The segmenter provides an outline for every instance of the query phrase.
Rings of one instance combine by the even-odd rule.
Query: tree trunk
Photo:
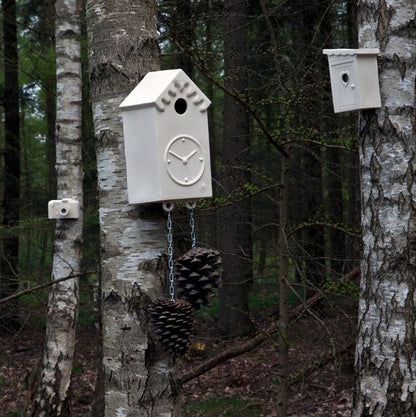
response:
[[[234,0],[226,0],[224,4],[224,35],[225,89],[231,94],[225,94],[224,101],[224,121],[223,162],[224,168],[222,186],[229,198],[237,188],[243,189],[243,185],[250,181],[249,171],[246,164],[249,147],[249,120],[247,112],[244,106],[235,100],[232,94],[245,95],[247,87],[246,51],[248,10],[247,3]],[[251,330],[251,325],[248,312],[248,293],[251,285],[252,273],[252,245],[250,209],[250,199],[235,203],[224,209],[221,228],[222,236],[220,244],[223,252],[223,285],[220,291],[220,304],[219,325],[227,337],[241,336]]]
[[[194,32],[194,21],[192,14],[192,8],[194,4],[188,0],[176,0],[176,6],[172,23],[172,39],[182,47],[181,49],[186,51],[191,51],[193,46]],[[186,53],[187,52],[179,51],[177,57],[177,67],[182,69],[189,77],[193,78],[193,68],[190,52]]]
[[[306,142],[303,146],[305,151],[295,157],[296,147],[292,153],[292,161],[299,160],[298,164],[301,176],[299,197],[292,191],[293,198],[299,201],[303,210],[299,210],[303,220],[312,223],[309,227],[304,228],[301,234],[301,256],[299,264],[302,268],[303,276],[310,293],[316,291],[312,287],[320,287],[324,282],[326,271],[326,260],[324,227],[313,225],[313,221],[324,217],[324,208],[322,166],[323,154],[322,147],[318,144]],[[299,91],[310,89],[311,85],[320,81],[320,75],[315,72],[317,43],[322,44],[322,38],[328,40],[325,36],[328,31],[326,22],[327,18],[326,12],[330,2],[327,0],[316,2],[291,1],[289,6],[300,12],[293,13],[290,21],[293,31],[295,54],[292,59],[296,62],[301,59],[301,71],[294,81]],[[294,112],[295,129],[307,127],[309,129],[319,131],[323,125],[322,109],[313,105],[314,101],[304,101],[300,100],[288,111]],[[291,216],[291,222],[297,221],[298,212]]]
[[[369,110],[362,113],[360,128],[361,144],[360,148],[361,174],[363,254],[361,264],[361,293],[359,307],[359,329],[356,352],[356,382],[352,417],[414,417],[416,408],[416,364],[415,303],[416,281],[416,209],[414,201],[416,189],[415,173],[415,75],[416,36],[414,26],[415,11],[414,1],[388,2],[384,0],[371,2],[360,0],[358,12],[360,47],[380,47],[381,52],[379,58],[382,107],[376,110]]]
[[[334,224],[343,224],[343,198],[342,163],[341,165],[342,157],[346,155],[339,148],[328,148],[325,153],[326,159],[327,176],[326,180],[327,196],[327,217],[330,222]],[[334,227],[330,227],[328,233],[329,247],[328,254],[330,259],[329,266],[330,276],[340,278],[345,271],[345,233]],[[325,124],[326,130],[335,130],[335,126],[330,119]],[[332,110],[328,109],[328,113]]]
[[[165,216],[159,204],[143,206],[128,206],[123,137],[119,105],[148,71],[158,70],[158,56],[155,2],[151,1],[132,2],[124,0],[103,2],[95,0],[87,0],[87,26],[89,45],[91,92],[96,142],[101,240],[101,280],[103,347],[104,416],[152,416],[157,417],[180,416],[179,394],[171,358],[159,349],[152,339],[148,324],[147,308],[152,298],[162,295],[163,285],[166,280],[166,263],[161,255],[167,247]]]
[[[76,0],[58,0],[56,4],[58,12],[56,22],[57,110],[56,129],[56,167],[58,199],[73,197],[82,203],[82,183],[81,110],[82,97],[80,39],[81,32],[80,23],[80,2]],[[52,285],[48,305],[46,344],[44,352],[41,377],[31,416],[71,416],[70,384],[75,345],[75,329],[78,305],[78,276]],[[73,275],[79,275],[81,263],[82,229],[82,213],[79,219],[58,219],[56,223],[54,246],[52,280],[56,280]]]
[[[278,348],[279,352],[278,365],[278,385],[277,392],[278,396],[277,407],[279,417],[287,417],[288,397],[289,356],[288,358],[289,340],[288,336],[289,320],[289,258],[288,235],[288,208],[289,186],[289,169],[290,161],[289,156],[282,156],[280,196],[279,211],[279,240],[280,262],[279,299],[279,329]]]
[[[45,107],[47,128],[46,143],[46,158],[48,165],[48,175],[46,183],[47,191],[52,197],[55,197],[57,189],[55,165],[56,157],[55,129],[56,119],[56,71],[50,71],[45,76],[42,82],[45,98]],[[55,52],[55,45],[54,41],[55,37],[55,1],[51,0],[43,0],[39,26],[42,37],[41,41],[43,46],[45,56],[49,56],[51,49]]]
[[[358,230],[360,226],[360,211],[361,207],[360,203],[359,170],[359,166],[358,143],[351,151],[348,158],[349,166],[347,170],[346,177],[348,181],[348,188],[347,217],[349,226],[354,230]],[[357,4],[356,0],[347,0],[347,8],[346,25],[348,29],[348,45],[352,48],[356,48],[358,43],[357,18]],[[360,238],[350,236],[346,236],[345,242],[347,263],[346,264],[346,270],[352,270],[358,266],[361,254]],[[349,131],[352,138],[357,135],[358,118],[356,112],[349,113]]]
[[[52,200],[57,194],[57,182],[55,166],[56,156],[56,139],[55,135],[56,119],[56,68],[53,68],[46,73],[42,83],[45,99],[45,110],[47,127],[46,142],[46,159],[48,166],[48,172],[46,182],[46,188],[47,194]],[[40,32],[42,35],[41,41],[44,56],[49,56],[52,50],[51,56],[55,56],[55,0],[43,0],[40,18]],[[45,281],[49,273],[47,266],[47,253],[46,248],[48,247],[53,236],[53,224],[51,227],[45,230],[41,239],[41,254],[39,258],[38,281]]]
[[[18,226],[19,216],[20,172],[20,146],[19,142],[20,130],[19,102],[18,65],[17,31],[16,14],[16,0],[2,0],[4,57],[3,61],[4,79],[3,99],[4,115],[4,168],[5,174],[2,201],[2,224],[0,264],[0,297],[7,296],[18,290],[18,279],[17,274],[19,241],[17,231],[12,229]],[[6,311],[0,311],[0,318],[4,327],[9,328],[17,324],[17,309],[15,305],[9,305]]]

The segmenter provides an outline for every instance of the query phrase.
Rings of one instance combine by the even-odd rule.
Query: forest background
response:
[[[327,60],[322,53],[323,48],[357,47],[356,8],[354,1],[263,1],[241,2],[232,15],[220,0],[195,1],[158,1],[158,28],[161,69],[182,68],[213,101],[209,111],[211,156],[214,198],[198,203],[195,220],[198,242],[221,250],[224,261],[223,285],[216,300],[200,314],[214,317],[216,337],[235,338],[252,334],[263,320],[279,317],[279,299],[282,295],[279,280],[282,267],[287,268],[290,286],[285,289],[291,307],[295,307],[319,292],[322,301],[311,314],[318,324],[323,317],[341,317],[354,323],[358,289],[357,281],[346,279],[358,268],[360,255],[359,232],[360,216],[358,162],[357,114],[333,114]],[[3,111],[1,177],[1,297],[5,298],[30,288],[49,283],[52,265],[54,222],[47,219],[47,202],[57,197],[55,141],[56,107],[55,21],[54,3],[50,1],[18,1],[15,19],[11,22],[10,8],[14,2],[2,0],[3,28],[16,23],[16,40],[3,31],[2,105]],[[97,317],[96,296],[100,254],[95,143],[89,88],[86,25],[82,23],[82,58],[83,80],[82,121],[84,184],[83,218],[84,236],[78,324],[93,327]],[[16,334],[26,327],[44,328],[49,290],[47,286],[0,305],[0,331]],[[175,250],[179,253],[190,245],[186,210],[176,216]],[[279,231],[286,221],[287,238],[283,245]],[[281,194],[282,183],[288,192],[284,200]]]

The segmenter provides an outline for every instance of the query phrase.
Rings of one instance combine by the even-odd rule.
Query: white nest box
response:
[[[322,52],[328,56],[330,75],[334,112],[336,113],[354,110],[373,108],[377,108],[381,106],[377,62],[378,48],[372,48],[370,49],[324,49]]]
[[[127,174],[128,200],[131,204],[201,199],[212,196],[208,121],[207,110],[211,102],[181,69],[149,72],[120,105],[122,112]]]

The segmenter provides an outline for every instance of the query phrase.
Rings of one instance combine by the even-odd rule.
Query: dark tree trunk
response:
[[[17,232],[14,228],[18,225],[19,217],[20,164],[20,148],[19,141],[20,129],[19,106],[18,63],[16,12],[16,0],[2,0],[3,24],[4,60],[4,87],[3,96],[5,139],[3,155],[4,155],[4,167],[5,173],[3,195],[3,217],[2,221],[3,229],[1,240],[0,269],[0,296],[6,296],[14,292],[18,287],[17,267],[18,263],[18,250],[19,242]],[[8,307],[7,326],[11,325],[17,320],[16,309]],[[2,321],[6,318],[2,315],[0,318]]]
[[[328,149],[327,155],[328,173],[328,220],[335,225],[343,223],[343,205],[342,182],[341,162],[339,149]],[[335,273],[337,276],[341,276],[345,266],[345,233],[334,226],[329,229],[329,247],[330,263],[331,273]]]
[[[359,230],[360,226],[361,211],[360,192],[359,164],[358,145],[350,153],[349,157],[348,182],[348,196],[349,196],[347,212],[348,224],[355,230]],[[352,48],[358,47],[357,26],[357,2],[354,0],[349,0],[347,4],[347,17],[348,37],[348,45]],[[359,238],[355,237],[347,236],[346,241],[346,257],[348,261],[346,268],[351,270],[359,266],[360,253],[361,247]],[[349,114],[349,124],[351,137],[356,136],[358,131],[358,116],[354,113]]]
[[[187,0],[176,0],[176,10],[174,14],[173,25],[173,38],[181,47],[182,51],[178,52],[177,62],[177,66],[185,71],[189,77],[193,78],[193,69],[190,51],[192,47],[193,36],[193,28],[192,7],[193,3]]]
[[[57,195],[57,178],[55,165],[56,159],[56,137],[55,133],[56,119],[56,73],[55,62],[51,63],[54,67],[47,73],[42,81],[43,88],[45,96],[45,108],[47,128],[46,143],[46,158],[48,166],[48,174],[46,182],[47,194],[50,199],[55,199]],[[44,56],[49,56],[49,51],[53,49],[53,56],[55,56],[55,0],[44,0],[42,6],[42,10],[40,18],[40,32],[42,36],[42,44],[44,51]],[[43,249],[40,261],[39,275],[39,279],[42,280],[50,274],[46,269],[47,265],[47,251]],[[42,247],[46,249],[53,236],[53,222],[50,228],[42,237]]]
[[[56,113],[56,70],[51,69],[42,80],[42,83],[45,96],[45,106],[47,129],[46,144],[46,148],[48,168],[47,191],[52,198],[56,198],[57,185],[56,170],[55,166],[56,158],[56,142],[55,135]],[[40,25],[39,25],[44,56],[48,56],[51,49],[53,50],[53,55],[55,55],[55,0],[43,0],[42,5],[42,9],[40,17]]]
[[[301,178],[300,200],[304,221],[312,225],[303,229],[301,236],[301,258],[299,263],[302,267],[302,274],[308,286],[321,285],[326,274],[325,255],[325,240],[323,227],[314,225],[315,221],[324,218],[324,211],[322,167],[323,153],[320,144],[312,143],[305,143],[304,151],[301,157],[300,172]],[[325,14],[329,1],[307,3],[300,1],[294,1],[291,5],[293,9],[291,21],[291,26],[295,42],[297,55],[293,59],[300,59],[298,66],[301,70],[294,81],[298,86],[299,91],[309,88],[320,80],[321,74],[316,71],[317,67],[316,56],[322,45],[319,34],[325,30]],[[323,110],[319,102],[311,100],[305,102],[299,101],[296,109],[292,109],[300,126],[305,126],[314,131],[320,131],[323,124]],[[294,161],[296,157],[292,155]]]
[[[234,0],[226,0],[224,4],[224,11],[225,88],[228,93],[224,98],[224,121],[223,164],[224,168],[222,186],[228,198],[245,183],[250,182],[250,177],[246,162],[248,158],[249,140],[249,119],[245,107],[232,96],[237,94],[243,98],[247,87],[246,52],[248,11],[246,2]],[[245,199],[226,208],[222,214],[222,237],[221,242],[224,260],[223,286],[220,292],[220,307],[219,326],[228,337],[240,336],[248,332],[251,327],[248,312],[248,293],[251,285],[252,265],[252,239],[250,209],[250,199]]]
[[[282,417],[287,417],[288,399],[289,355],[289,337],[288,333],[289,323],[289,307],[288,303],[289,297],[289,258],[288,235],[288,208],[289,186],[289,174],[290,160],[289,156],[283,156],[281,172],[281,180],[279,209],[279,248],[280,252],[279,256],[280,260],[279,297],[279,326],[278,351],[279,355],[278,364],[278,373],[277,404],[278,415]]]
[[[336,147],[328,147],[326,151],[326,186],[327,192],[326,207],[326,211],[328,219],[333,225],[341,225],[344,223],[343,178],[344,171],[342,161],[347,155],[343,149]],[[328,243],[327,248],[329,260],[329,273],[334,277],[343,275],[346,267],[345,250],[345,233],[337,227],[330,227],[328,231]],[[321,131],[329,133],[331,139],[335,136],[336,140],[338,137],[337,129],[339,124],[339,120],[333,116],[332,102],[324,99],[323,114]],[[334,13],[325,13],[322,9],[323,16],[319,39],[325,48],[333,48],[334,18]],[[327,60],[322,53],[321,55],[322,70],[321,74],[326,74]],[[323,91],[324,97],[329,96],[329,84],[328,91]],[[322,6],[328,7],[331,5],[327,2],[322,2]]]

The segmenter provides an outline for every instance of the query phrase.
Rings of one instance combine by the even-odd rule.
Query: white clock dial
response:
[[[168,173],[172,180],[181,185],[187,186],[196,183],[201,177],[204,171],[205,165],[205,157],[201,146],[197,140],[191,137],[183,135],[172,139],[166,148],[165,155],[165,165]]]

